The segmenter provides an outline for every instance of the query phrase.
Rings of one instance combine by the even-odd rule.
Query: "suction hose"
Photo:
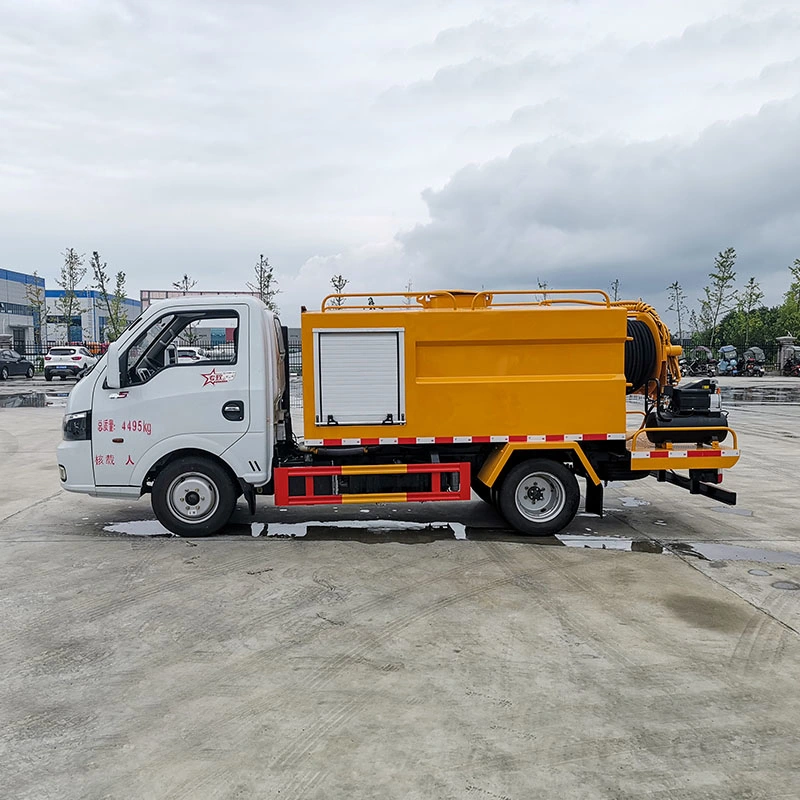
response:
[[[643,322],[637,319],[627,318],[627,333],[629,340],[625,342],[625,376],[628,384],[627,393],[632,394],[643,388],[656,369],[656,345],[650,328]]]
[[[682,352],[682,347],[672,344],[669,331],[659,317],[654,308],[640,301],[614,301],[612,306],[625,308],[628,312],[627,327],[627,335],[630,340],[625,342],[625,369],[626,381],[630,384],[626,393],[645,392],[657,396],[659,390],[651,384],[648,388],[648,380],[656,380],[661,387],[681,381],[681,374],[678,359]]]

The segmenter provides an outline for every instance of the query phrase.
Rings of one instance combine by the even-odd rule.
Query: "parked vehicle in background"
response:
[[[763,377],[765,373],[765,366],[766,358],[764,352],[761,348],[753,346],[747,349],[739,363],[739,374],[746,377]]]
[[[707,347],[699,345],[688,352],[688,357],[683,359],[684,363],[681,367],[681,371],[684,376],[706,376],[710,377],[716,375],[716,362],[712,357],[712,351]]]
[[[92,367],[96,364],[98,359],[84,346],[71,345],[51,347],[44,359],[45,363],[44,370],[45,381],[52,381],[53,377],[57,376],[62,380],[71,377],[80,378]]]
[[[81,345],[75,345],[84,347],[94,356],[99,357],[106,353],[108,346],[108,342],[86,342]]]
[[[783,366],[782,371],[783,376],[790,377],[800,377],[800,362],[796,361],[793,359],[787,359]]]
[[[32,378],[34,374],[34,365],[28,360],[14,350],[8,349],[0,350],[0,380],[5,380],[13,376]]]
[[[719,348],[718,354],[717,375],[738,375],[738,354],[736,348],[730,344]]]
[[[189,364],[208,360],[205,352],[202,348],[179,346],[177,349],[177,364]]]

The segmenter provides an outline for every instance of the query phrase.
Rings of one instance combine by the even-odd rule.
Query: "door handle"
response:
[[[222,414],[224,418],[230,421],[243,421],[245,408],[243,401],[234,400],[225,402],[222,407]]]

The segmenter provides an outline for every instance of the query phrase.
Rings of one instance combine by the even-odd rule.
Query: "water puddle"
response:
[[[230,535],[309,541],[346,541],[370,544],[422,544],[451,540],[480,542],[497,541],[532,546],[549,546],[657,554],[672,554],[686,556],[709,562],[711,566],[724,566],[725,561],[746,561],[770,564],[800,565],[800,553],[710,542],[663,542],[651,539],[597,535],[591,528],[582,533],[570,532],[540,537],[528,537],[506,528],[474,527],[455,522],[416,522],[397,520],[337,520],[319,520],[295,523],[271,522],[256,522],[230,525],[224,534]],[[105,532],[141,537],[173,536],[156,519],[108,524],[103,527]],[[769,571],[749,570],[752,575],[770,576]]]
[[[112,533],[118,533],[133,536],[142,536],[146,537],[157,536],[172,536],[171,532],[162,526],[156,519],[151,520],[144,520],[116,523],[104,526],[102,530]]]
[[[800,384],[796,386],[746,386],[742,387],[730,386],[721,386],[721,395],[723,404],[733,406],[754,404],[758,405],[771,404],[800,404]]]
[[[5,392],[0,395],[0,408],[5,408],[9,409],[13,408],[30,407],[44,407],[46,403],[46,398],[45,393],[28,390],[27,391],[11,392]]]
[[[461,523],[447,522],[420,523],[390,520],[361,520],[335,521],[313,521],[302,523],[267,523],[266,537],[314,540],[335,540],[356,541],[368,543],[394,542],[399,543],[423,543],[449,539],[464,540],[469,538],[467,526]]]
[[[569,547],[636,552],[642,552],[658,554],[665,552],[664,548],[660,543],[650,540],[636,540],[632,539],[579,534],[556,534],[554,538],[565,546]]]
[[[735,545],[708,542],[700,543],[672,543],[666,546],[675,553],[713,562],[722,561],[750,561],[764,563],[787,564],[800,564],[800,554],[786,551],[778,551]]]

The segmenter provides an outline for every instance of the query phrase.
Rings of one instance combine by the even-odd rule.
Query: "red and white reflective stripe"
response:
[[[690,457],[692,458],[715,457],[737,457],[741,454],[739,450],[725,450],[704,449],[700,450],[660,450],[636,452],[631,452],[631,459],[638,459],[647,458],[654,459],[673,459]]]
[[[388,445],[455,444],[482,443],[530,443],[553,442],[602,441],[623,440],[627,437],[625,433],[615,433],[611,434],[560,434],[538,435],[503,435],[481,436],[427,437],[388,437],[366,438],[316,439],[305,439],[305,446],[365,446]]]

